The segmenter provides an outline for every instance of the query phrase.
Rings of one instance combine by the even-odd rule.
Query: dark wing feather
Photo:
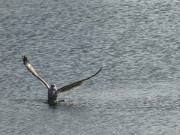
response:
[[[35,70],[29,62],[26,56],[22,56],[23,62],[24,64],[31,73],[36,77],[49,89],[50,88],[48,84],[49,83],[47,83],[40,77],[38,75]]]
[[[73,83],[69,85],[67,85],[57,90],[59,92],[57,93],[62,93],[70,90],[79,86],[89,79],[95,76],[100,72],[102,68],[101,68],[97,71],[99,72],[97,72],[93,75],[85,79],[83,79],[79,81]]]

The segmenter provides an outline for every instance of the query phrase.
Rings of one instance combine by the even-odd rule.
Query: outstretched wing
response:
[[[48,84],[49,83],[47,83],[40,77],[38,75],[35,70],[29,62],[26,56],[22,56],[22,59],[24,64],[31,73],[36,77],[49,89],[50,88]]]
[[[85,79],[80,80],[80,81],[75,82],[69,85],[67,85],[57,90],[58,93],[62,93],[70,90],[74,88],[79,86],[89,79],[95,76],[100,72],[102,68],[100,68],[95,74]]]

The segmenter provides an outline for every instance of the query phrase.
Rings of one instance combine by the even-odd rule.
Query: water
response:
[[[80,135],[170,135],[178,135],[180,131],[180,88],[179,84],[180,80],[180,10],[180,2],[175,0],[151,0],[147,1],[139,0],[124,1],[106,0],[93,0],[89,1],[77,0],[31,0],[27,1],[19,0],[0,0],[0,84],[1,88],[0,93],[0,135],[26,134],[69,135],[73,134]],[[47,97],[47,90],[25,67],[22,63],[21,56],[26,55],[40,76],[46,80],[49,84],[55,83],[58,88],[70,83],[84,78],[94,74],[101,66],[104,69],[95,77],[84,84],[80,87],[67,93],[59,95],[59,100],[65,100],[65,102],[59,102],[57,106],[50,106],[46,103]]]

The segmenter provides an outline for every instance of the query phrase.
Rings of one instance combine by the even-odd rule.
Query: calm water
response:
[[[178,135],[180,131],[180,38],[180,2],[175,0],[122,0],[120,1],[114,0],[28,0],[0,0],[0,70],[1,74],[0,79],[0,135],[21,135],[28,134],[33,135],[37,134],[46,135],[117,135]],[[104,69],[94,78],[72,91],[59,95],[59,100],[66,100],[54,107],[50,106],[46,103],[47,97],[47,90],[25,67],[22,63],[21,56],[26,55],[40,76],[50,84],[55,83],[58,88],[93,74],[101,67]]]

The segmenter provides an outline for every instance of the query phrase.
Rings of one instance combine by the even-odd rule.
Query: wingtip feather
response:
[[[24,55],[23,54],[22,59],[25,66],[28,62],[29,62],[26,56]]]

